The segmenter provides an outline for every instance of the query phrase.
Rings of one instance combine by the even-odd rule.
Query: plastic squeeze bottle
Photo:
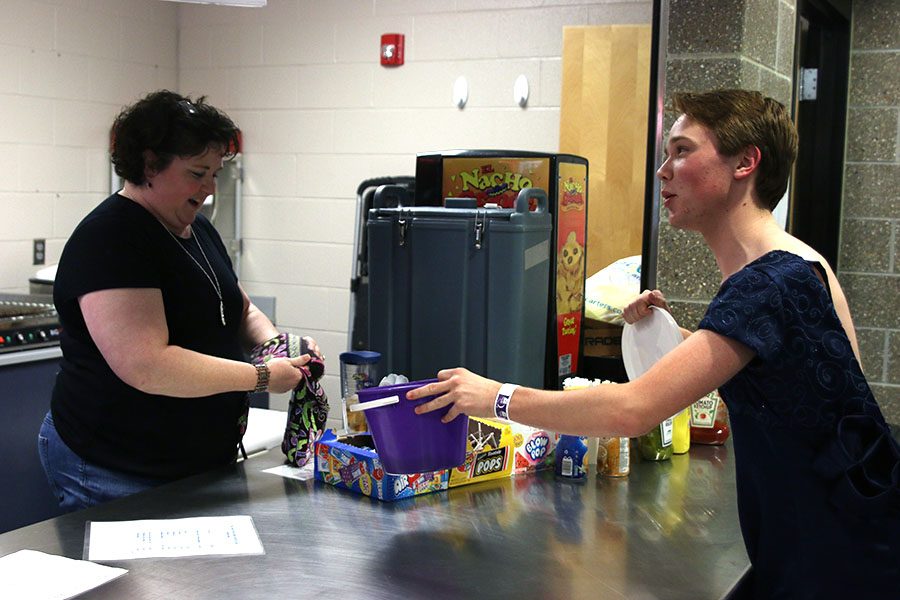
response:
[[[560,479],[580,483],[586,482],[587,477],[587,455],[588,449],[586,437],[569,435],[561,435],[556,447],[555,466],[555,476]]]
[[[691,415],[691,442],[699,444],[722,445],[728,439],[730,432],[727,409],[716,390],[694,402],[690,407]]]
[[[676,414],[673,418],[673,427],[672,444],[674,454],[684,454],[690,449],[691,437],[691,423],[690,406]]]

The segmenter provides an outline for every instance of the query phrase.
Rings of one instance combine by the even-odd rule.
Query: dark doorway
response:
[[[791,202],[788,219],[788,230],[822,254],[832,266],[836,267],[839,243],[850,45],[850,0],[798,0],[797,53],[794,94],[799,141],[799,152],[793,179]]]

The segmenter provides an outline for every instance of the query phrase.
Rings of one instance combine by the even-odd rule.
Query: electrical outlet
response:
[[[33,265],[41,265],[45,264],[45,254],[46,244],[45,239],[33,239]]]

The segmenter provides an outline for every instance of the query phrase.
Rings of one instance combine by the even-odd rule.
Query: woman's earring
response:
[[[148,188],[152,188],[153,186],[152,187],[152,182],[148,181],[147,182],[147,186]]]

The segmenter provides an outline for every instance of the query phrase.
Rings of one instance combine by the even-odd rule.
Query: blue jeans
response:
[[[51,414],[48,412],[44,419],[38,437],[38,445],[41,462],[51,488],[62,509],[67,512],[89,507],[133,494],[163,484],[164,480],[143,477],[108,469],[86,461],[69,448],[60,437],[55,427]]]

